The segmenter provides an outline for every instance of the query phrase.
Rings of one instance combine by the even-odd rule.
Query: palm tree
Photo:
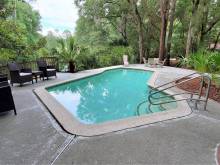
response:
[[[80,49],[78,45],[76,44],[75,39],[73,36],[69,36],[69,37],[65,39],[63,38],[58,39],[59,47],[56,48],[56,50],[62,61],[70,63],[69,64],[69,71],[72,73],[74,73],[76,68],[76,59],[78,56],[80,52]]]

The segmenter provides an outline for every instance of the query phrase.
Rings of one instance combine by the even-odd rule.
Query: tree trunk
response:
[[[127,16],[124,14],[122,14],[122,23],[123,21],[122,35],[124,40],[124,44],[127,46],[128,46],[128,42],[127,31]]]
[[[220,37],[220,31],[217,35],[214,45],[212,50],[213,52],[216,48],[218,43],[218,41]]]
[[[140,22],[139,27],[139,63],[141,64],[143,60],[144,54],[144,39],[143,32],[143,28]]]
[[[137,30],[139,38],[138,40],[139,40],[138,44],[139,46],[138,45],[139,49],[139,63],[142,63],[144,55],[144,40],[143,25],[142,19],[140,14],[138,10],[137,3],[135,0],[127,0],[130,5],[132,9],[133,16],[135,20],[137,26]]]
[[[210,15],[209,10],[210,12],[209,7],[211,10],[212,11],[213,10],[210,5],[211,5],[212,2],[211,1],[203,0],[201,4],[203,10],[202,11],[202,19],[201,17],[202,23],[199,41],[198,43],[200,44],[204,42],[204,38],[206,34],[210,32],[218,23],[220,20],[220,15],[216,13],[215,16],[214,16],[210,18],[208,16]],[[213,9],[217,11],[217,7],[216,9]],[[219,9],[218,10],[219,12]]]
[[[172,41],[171,43],[173,31],[173,25],[175,18],[175,14],[176,0],[171,0],[171,8],[169,22],[170,22],[169,27],[167,42],[166,57],[166,65],[168,65],[169,67],[170,63],[170,53],[171,47]]]
[[[202,43],[204,42],[204,38],[207,24],[208,20],[208,12],[209,14],[208,6],[208,2],[205,0],[204,0],[202,4],[203,8],[202,13],[202,18],[201,22],[202,20],[201,29],[199,40],[198,42],[199,46],[201,42]]]
[[[188,57],[189,56],[192,43],[192,20],[190,20],[190,22],[188,32],[187,38],[186,49],[185,57]]]
[[[164,60],[165,52],[165,42],[166,38],[167,24],[168,14],[169,0],[160,0],[161,16],[162,23],[161,24],[160,42],[159,56],[159,60],[162,61]]]
[[[106,17],[113,27],[114,28],[120,33],[123,40],[123,44],[124,46],[128,46],[128,42],[127,31],[127,15],[123,13],[122,12],[121,17],[118,17],[121,19],[119,23],[118,24],[118,25],[111,20],[113,18],[109,17],[111,18]]]
[[[189,25],[188,33],[187,37],[186,50],[185,57],[188,57],[191,51],[192,43],[192,38],[193,28],[192,24],[193,18],[194,18],[199,5],[200,0],[195,0],[191,1],[193,2],[192,14]]]

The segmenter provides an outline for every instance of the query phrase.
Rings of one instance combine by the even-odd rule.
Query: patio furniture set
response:
[[[162,61],[159,60],[159,58],[149,58],[147,59],[143,57],[143,61],[146,67],[159,68],[163,67],[165,65],[166,61],[166,59],[165,59]],[[123,62],[124,66],[129,66],[128,57],[128,55],[123,55]],[[173,65],[171,66],[176,66],[179,62],[176,58],[170,58],[170,63]]]
[[[48,81],[49,77],[55,76],[56,78],[56,69],[53,67],[47,65],[46,61],[42,60],[38,60],[37,62],[38,68],[40,70],[36,71],[32,71],[32,69],[28,68],[23,68],[18,64],[15,62],[8,63],[8,67],[10,75],[11,80],[10,82],[13,87],[14,82],[15,83],[19,83],[21,87],[24,83],[28,82],[32,82],[33,85],[34,81],[33,83],[34,78],[37,84],[38,80],[39,77],[40,81],[42,78],[44,82],[44,78],[46,77]]]
[[[144,57],[143,59],[143,63],[144,61],[145,66],[150,67],[156,68],[158,67],[160,68],[166,65],[167,60],[165,59],[162,61],[159,60],[159,58],[148,58],[148,59],[147,61]],[[170,58],[169,61],[169,66],[174,66],[174,67],[178,65],[179,61],[178,59],[174,58]]]
[[[50,78],[48,77],[55,76],[56,78],[56,69],[53,67],[47,65],[46,61],[42,60],[38,60],[40,61],[37,61],[38,69],[40,70],[36,71],[32,71],[31,69],[27,68],[23,68],[18,64],[15,62],[8,63],[8,67],[10,75],[11,80],[10,81],[11,85],[13,86],[14,83],[19,83],[21,87],[24,83],[28,82],[32,82],[33,85],[33,82],[34,78],[37,84],[38,78],[39,78],[44,80],[45,76],[48,80]],[[5,112],[13,110],[15,115],[17,115],[17,114],[13,98],[11,88],[8,81],[8,75],[6,74],[0,74],[0,114]]]

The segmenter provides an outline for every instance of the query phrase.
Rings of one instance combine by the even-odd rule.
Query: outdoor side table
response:
[[[44,79],[43,72],[41,71],[32,71],[32,74],[37,84],[38,78],[39,76],[40,80],[42,77],[44,82]]]

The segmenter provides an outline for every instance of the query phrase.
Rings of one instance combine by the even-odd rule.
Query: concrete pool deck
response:
[[[217,145],[220,143],[220,104],[213,101],[208,102],[207,112],[201,111],[195,111],[189,116],[179,119],[170,120],[115,133],[99,136],[87,138],[78,136],[78,137],[68,134],[61,128],[47,110],[36,97],[33,93],[32,90],[41,86],[52,84],[68,79],[91,74],[92,71],[84,71],[75,74],[63,73],[58,74],[58,78],[42,82],[41,80],[38,84],[30,85],[26,85],[23,87],[13,87],[13,94],[18,113],[17,117],[11,113],[0,116],[0,164],[90,164],[181,164],[216,164]],[[188,74],[191,71],[187,70],[167,67],[162,69],[156,83],[157,85],[162,84],[175,78]],[[134,65],[138,67],[143,67],[143,65]]]

